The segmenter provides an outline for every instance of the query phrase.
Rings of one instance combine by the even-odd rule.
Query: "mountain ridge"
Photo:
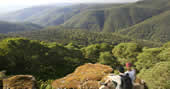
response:
[[[44,27],[35,24],[29,23],[16,23],[8,22],[0,21],[0,33],[7,33],[12,32],[25,31],[38,30],[43,28]]]

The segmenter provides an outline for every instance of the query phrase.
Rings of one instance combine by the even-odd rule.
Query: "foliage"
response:
[[[159,53],[163,50],[160,48],[147,48],[149,49],[145,48],[144,47],[142,54],[141,52],[137,58],[138,60],[135,64],[137,69],[140,70],[144,69],[148,69],[154,66],[155,64],[160,62],[161,61],[159,57],[158,58]]]
[[[97,62],[98,57],[99,59],[100,52],[111,51],[112,48],[111,45],[104,43],[100,44],[98,44],[90,45],[86,47],[82,48],[82,51],[85,57],[85,58],[92,59],[92,62],[95,62],[93,63]]]
[[[61,46],[57,44],[48,44],[40,41],[30,40],[22,38],[8,38],[10,39],[5,39],[0,42],[0,54],[1,58],[0,63],[0,70],[7,70],[8,74],[31,74],[35,76],[39,79],[51,79],[64,76],[64,75],[69,73],[73,71],[75,67],[76,67],[86,62],[84,59],[80,50],[68,49],[63,46]],[[59,68],[62,67],[63,69]]]
[[[5,77],[6,77],[6,73],[5,75],[6,71],[0,71],[0,80]]]
[[[101,52],[98,60],[99,62],[99,63],[112,66],[112,68],[117,69],[115,68],[119,65],[117,59],[114,58],[110,52]]]
[[[169,89],[170,87],[170,76],[169,78],[170,74],[170,66],[169,64],[170,62],[162,62],[158,63],[152,68],[148,70],[142,71],[139,75],[140,78],[144,80],[149,88],[150,89]]]
[[[132,62],[133,63],[137,61],[136,57],[137,57],[138,54],[142,51],[142,47],[138,44],[134,43],[120,43],[119,45],[115,46],[115,47],[112,51],[113,55],[118,58],[121,64],[125,64],[127,62]]]
[[[167,49],[165,48],[170,48],[170,42],[168,42],[164,44],[163,47],[163,48]]]
[[[51,84],[53,81],[54,80],[49,80],[45,81],[45,82],[40,80],[39,82],[38,80],[39,86],[38,84],[39,88],[40,89],[53,89],[51,85]]]
[[[166,61],[170,61],[170,48],[168,46],[169,43],[165,43],[167,44],[164,44],[164,46],[160,48],[144,48],[142,53],[139,54],[137,58],[138,60],[136,63],[136,68],[139,70],[152,68],[155,64],[161,62]]]
[[[36,31],[23,32],[17,33],[13,33],[9,34],[9,36],[18,37],[24,37],[35,40],[41,40],[50,42],[54,42],[54,41],[59,43],[66,44],[72,43],[80,45],[84,45],[86,46],[92,44],[101,43],[118,44],[122,42],[127,42],[132,41],[132,39],[128,37],[115,33],[109,33],[95,32],[85,31],[81,29],[77,29],[65,28],[60,26],[57,26],[53,27],[49,27],[42,30]]]

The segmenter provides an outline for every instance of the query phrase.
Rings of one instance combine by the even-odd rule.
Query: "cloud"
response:
[[[45,4],[60,3],[67,3],[65,2],[72,3],[105,3],[116,2],[114,3],[123,2],[133,2],[138,0],[1,0],[0,2],[0,6],[5,6],[3,5],[7,6],[8,4],[8,6],[13,5],[38,5]]]
[[[24,8],[37,5],[45,5],[49,4],[62,3],[117,3],[130,2],[134,2],[138,0],[0,0],[0,12],[4,11],[15,10]]]

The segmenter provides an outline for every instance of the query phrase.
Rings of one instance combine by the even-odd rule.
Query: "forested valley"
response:
[[[27,8],[17,11],[4,14],[0,14],[0,89],[3,84],[2,82],[6,83],[5,79],[8,79],[16,86],[23,82],[18,77],[18,81],[13,81],[11,76],[23,75],[30,75],[35,77],[37,89],[54,89],[58,88],[65,89],[63,88],[74,89],[85,89],[80,87],[84,85],[99,87],[96,85],[103,81],[104,77],[111,73],[118,74],[118,67],[123,66],[128,62],[132,64],[137,73],[136,78],[144,81],[149,89],[170,89],[170,23],[169,25],[170,17],[170,0],[140,0],[134,3],[104,4],[82,4],[66,5],[68,4],[58,5],[40,6]],[[99,89],[97,88],[84,88],[87,89]],[[22,87],[14,89],[24,89]]]

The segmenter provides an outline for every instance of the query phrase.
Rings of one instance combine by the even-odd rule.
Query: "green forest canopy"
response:
[[[170,56],[169,43],[167,43],[161,47],[155,48],[150,48],[142,46],[136,43],[123,43],[116,45],[111,45],[107,43],[96,44],[92,44],[87,46],[79,45],[77,45],[73,43],[65,44],[66,45],[56,43],[56,42],[47,42],[35,40],[29,40],[25,38],[9,38],[1,40],[0,43],[0,70],[7,70],[7,74],[9,75],[22,74],[30,74],[36,76],[37,79],[42,80],[47,80],[59,78],[64,76],[67,74],[71,73],[77,67],[86,63],[99,63],[109,65],[113,67],[113,69],[115,69],[119,66],[124,64],[126,62],[133,62],[135,69],[136,67],[139,72],[139,76],[143,79],[147,81],[146,82],[150,88],[151,89],[156,89],[151,86],[158,83],[157,82],[151,83],[151,78],[155,79],[153,78],[155,77],[150,75],[159,74],[160,72],[165,76],[159,76],[160,80],[161,81],[161,78],[165,77],[169,77],[169,75],[165,72],[158,71],[154,71],[154,69],[161,68],[166,71],[168,67],[163,67],[165,66],[163,65],[168,66]],[[167,89],[169,82],[165,83],[167,84],[162,84],[163,82],[160,82],[161,87],[166,87],[166,89]],[[153,70],[153,73],[149,71],[149,70]],[[147,77],[151,77],[149,79],[145,78]],[[159,65],[160,67],[157,66]],[[155,88],[158,89],[160,88]]]

